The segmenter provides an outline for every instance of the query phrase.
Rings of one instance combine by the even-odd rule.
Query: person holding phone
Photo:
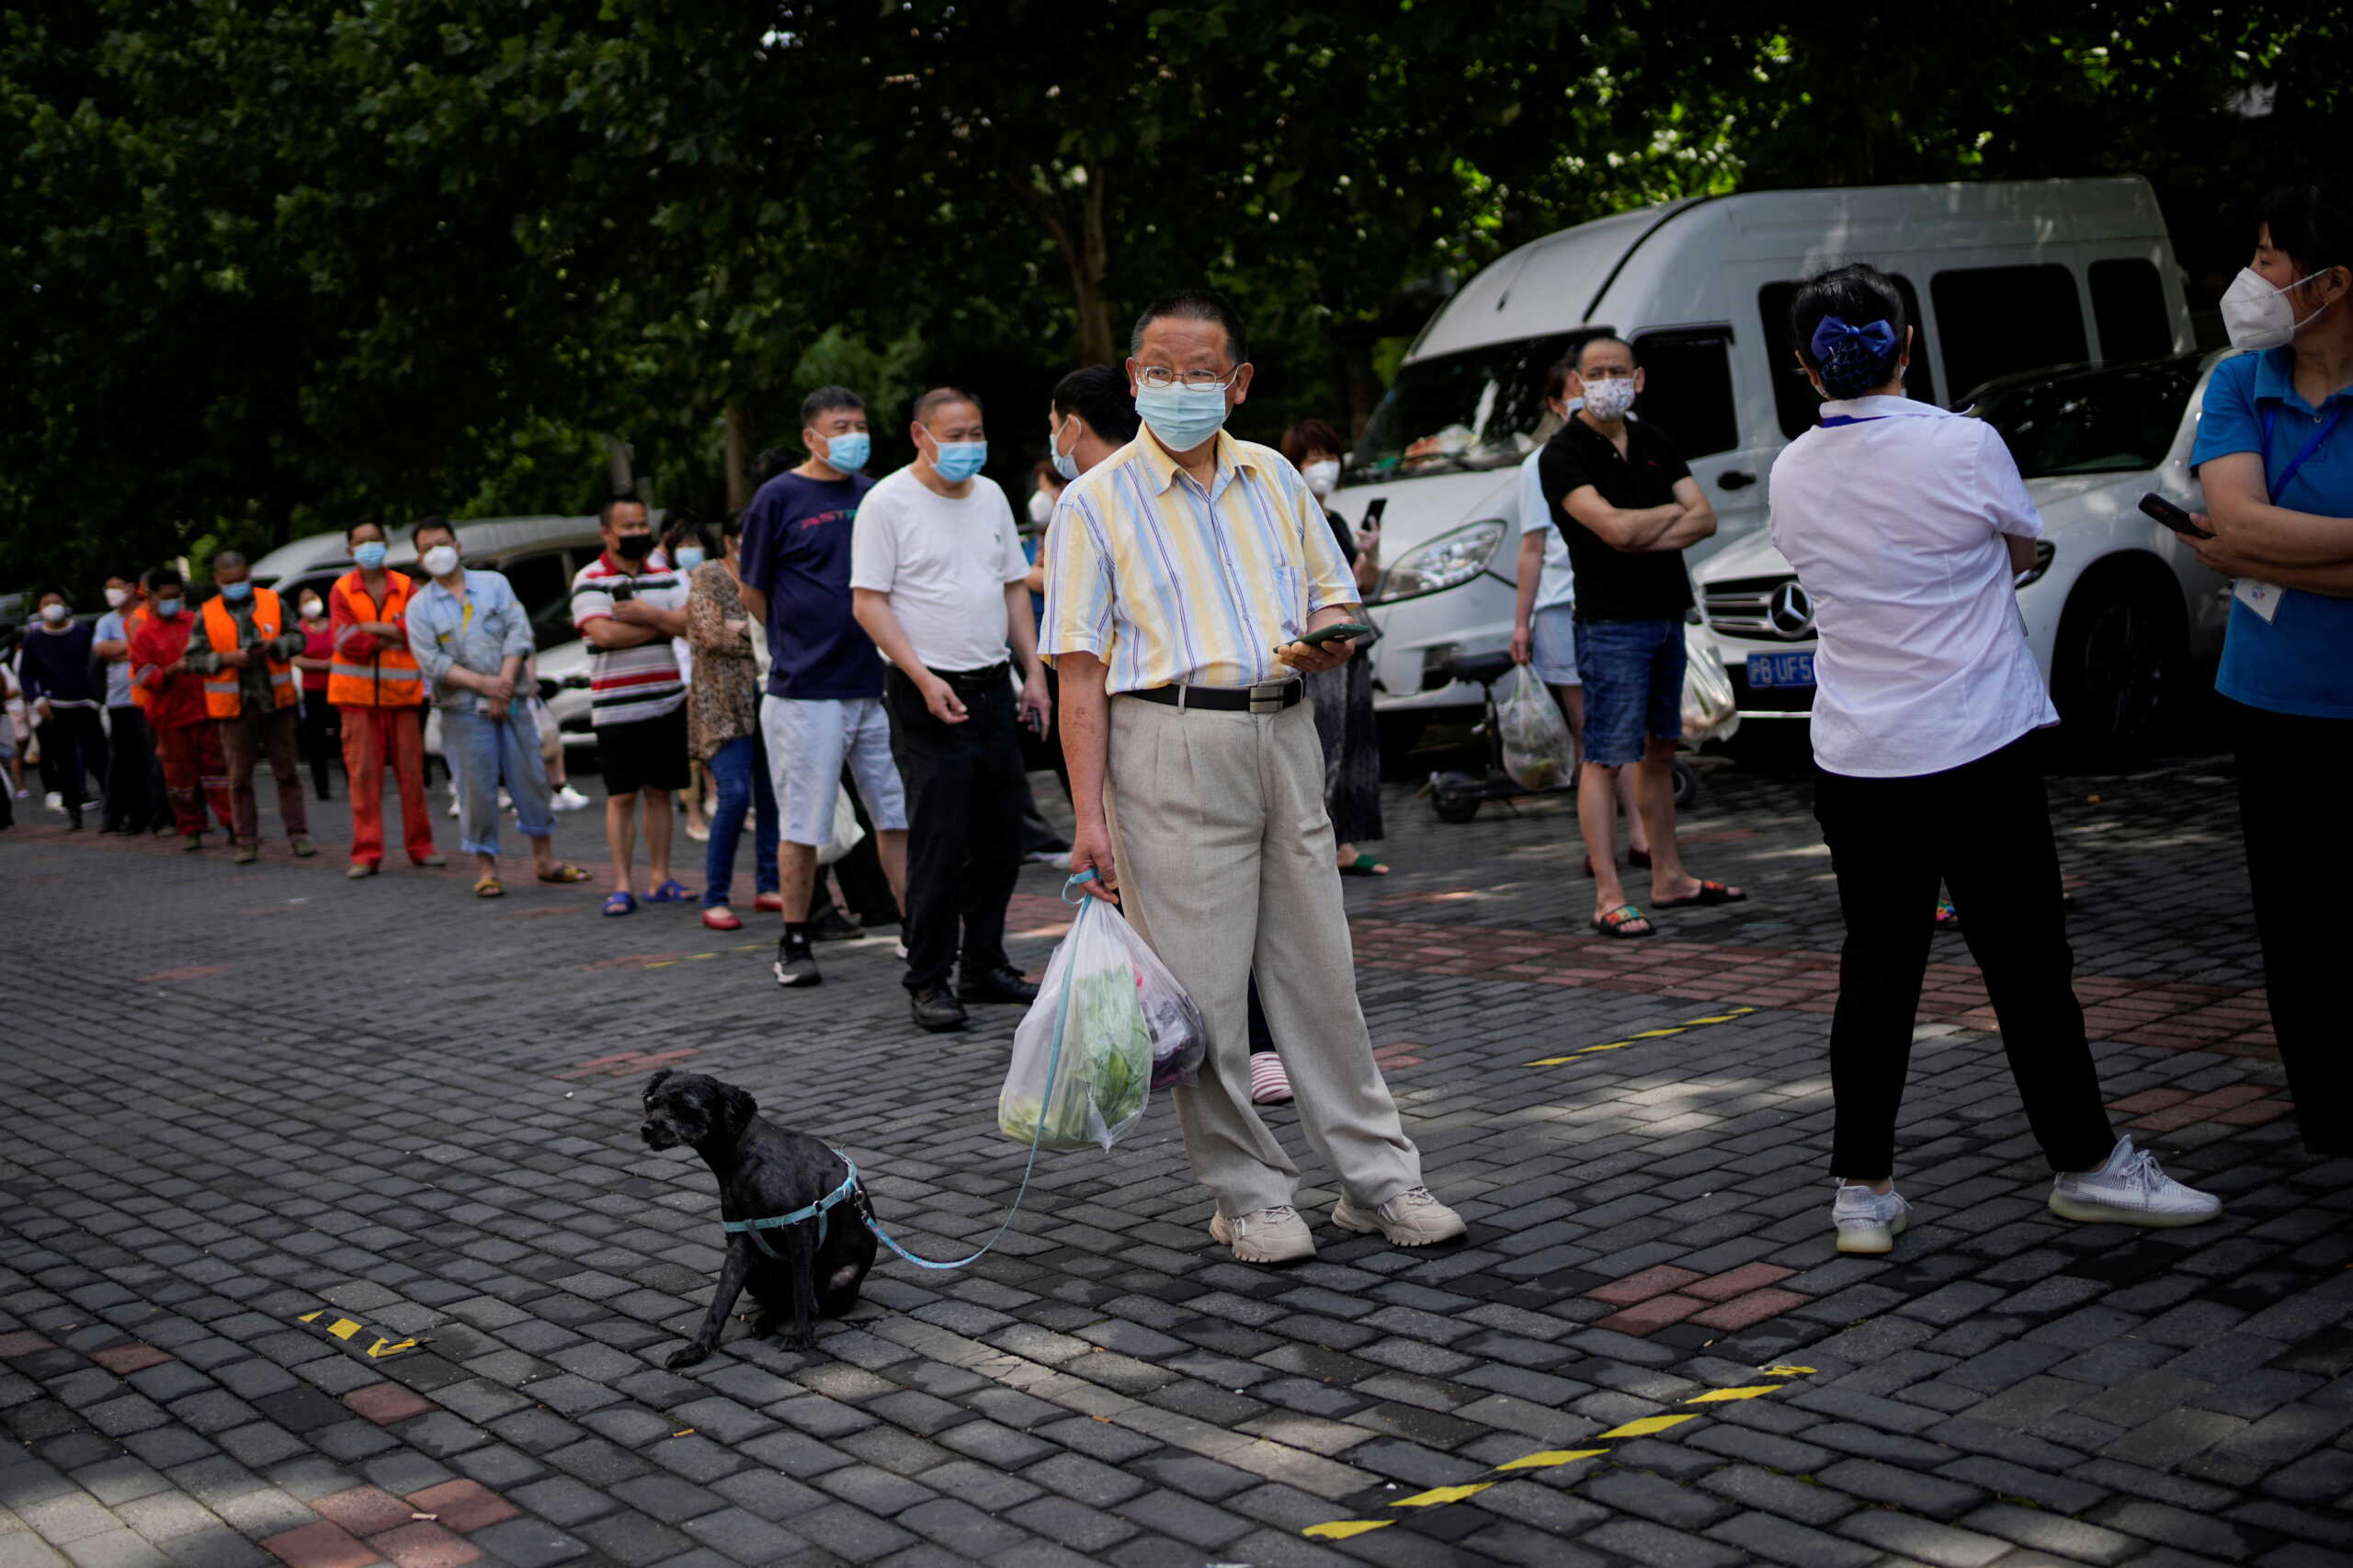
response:
[[[2353,869],[2353,821],[2329,804],[2313,811],[2309,780],[2342,778],[2353,767],[2353,202],[2343,183],[2287,186],[2272,193],[2257,213],[2255,254],[2221,301],[2232,344],[2252,351],[2217,365],[2205,392],[2192,459],[2208,508],[2194,520],[2214,537],[2190,544],[2208,567],[2236,580],[2217,686],[2234,720],[2243,830],[2271,1017],[2306,1149],[2317,1156],[2353,1156],[2353,1072],[2336,1008],[2338,972],[2353,942],[2353,911],[2339,891]]]
[[[1291,1202],[1301,1174],[1250,1103],[1248,987],[1255,972],[1273,1032],[1283,1043],[1303,1127],[1342,1188],[1334,1224],[1411,1247],[1461,1238],[1464,1221],[1425,1187],[1420,1159],[1373,1056],[1360,1006],[1324,789],[1322,746],[1297,676],[1337,668],[1352,656],[1353,639],[1304,637],[1360,620],[1362,597],[1308,483],[1279,453],[1227,433],[1227,416],[1247,398],[1252,374],[1246,331],[1231,303],[1204,290],[1160,298],[1135,323],[1126,370],[1143,434],[1068,487],[1047,540],[1043,652],[1059,672],[1074,814],[1072,871],[1090,895],[1115,901],[1203,1012],[1208,1047],[1197,1085],[1174,1091],[1191,1169],[1215,1199],[1209,1233],[1243,1263],[1281,1263],[1313,1256],[1313,1234]]]
[[[1962,932],[1981,967],[2030,1129],[2055,1174],[2047,1206],[2064,1219],[2161,1227],[2192,1224],[2218,1215],[2221,1200],[2165,1176],[2154,1158],[2112,1131],[2074,990],[2058,858],[2032,737],[2059,720],[2026,640],[2012,583],[2032,561],[2041,521],[2014,462],[1994,427],[1904,395],[1912,335],[1901,296],[1884,275],[1859,264],[1813,278],[1793,296],[1790,323],[1804,371],[1824,399],[1820,426],[1797,437],[1775,461],[1770,483],[1770,535],[1818,606],[1817,692],[1812,724],[1820,820],[1847,926],[1829,1050],[1835,1106],[1833,1223],[1841,1253],[1886,1254],[1908,1221],[1908,1205],[1893,1186],[1894,1136],[1941,879],[1973,915]]]
[[[1369,660],[1354,656],[1335,668],[1307,676],[1307,689],[1324,751],[1325,804],[1334,824],[1336,863],[1343,877],[1388,876],[1391,869],[1358,846],[1383,837],[1380,796],[1380,751],[1372,690],[1373,670]],[[1294,424],[1282,437],[1282,454],[1302,473],[1331,527],[1334,538],[1358,590],[1369,595],[1380,581],[1380,528],[1375,519],[1356,529],[1327,506],[1339,472],[1341,443],[1332,426],[1318,418]],[[1354,639],[1361,653],[1364,637]]]

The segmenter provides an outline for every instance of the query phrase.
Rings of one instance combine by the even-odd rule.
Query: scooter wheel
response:
[[[1699,788],[1699,775],[1688,761],[1678,758],[1672,764],[1672,799],[1677,808],[1688,807],[1696,797]]]
[[[1442,821],[1452,824],[1468,823],[1475,817],[1482,803],[1480,794],[1466,790],[1442,789],[1434,793],[1433,803],[1437,814]]]

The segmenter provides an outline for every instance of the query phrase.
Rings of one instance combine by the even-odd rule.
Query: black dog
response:
[[[689,1145],[708,1163],[719,1184],[724,1221],[780,1217],[819,1201],[838,1189],[850,1173],[845,1160],[814,1136],[774,1127],[757,1115],[757,1103],[747,1091],[708,1076],[662,1070],[645,1085],[643,1140],[654,1150]],[[815,1317],[842,1315],[853,1305],[877,1252],[876,1237],[865,1222],[871,1213],[862,1184],[824,1213],[821,1244],[817,1219],[757,1232],[776,1256],[762,1248],[750,1232],[729,1232],[725,1259],[707,1318],[693,1341],[668,1358],[673,1369],[700,1362],[716,1346],[739,1293],[747,1287],[764,1310],[753,1331],[757,1337],[771,1334],[788,1311],[795,1331],[787,1343],[802,1349],[813,1346]]]

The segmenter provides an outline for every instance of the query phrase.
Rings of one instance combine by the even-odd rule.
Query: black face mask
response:
[[[651,553],[654,541],[650,533],[619,535],[615,546],[615,553],[622,559],[632,562],[642,561]]]

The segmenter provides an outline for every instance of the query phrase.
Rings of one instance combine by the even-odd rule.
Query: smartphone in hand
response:
[[[1304,634],[1293,642],[1311,647],[1319,647],[1328,642],[1351,641],[1369,634],[1374,630],[1371,626],[1359,623],[1341,622]]]
[[[2191,514],[2157,493],[2145,493],[2139,502],[2139,509],[2156,521],[2179,535],[2196,540],[2211,540],[2216,537],[2213,533],[2199,527]]]

